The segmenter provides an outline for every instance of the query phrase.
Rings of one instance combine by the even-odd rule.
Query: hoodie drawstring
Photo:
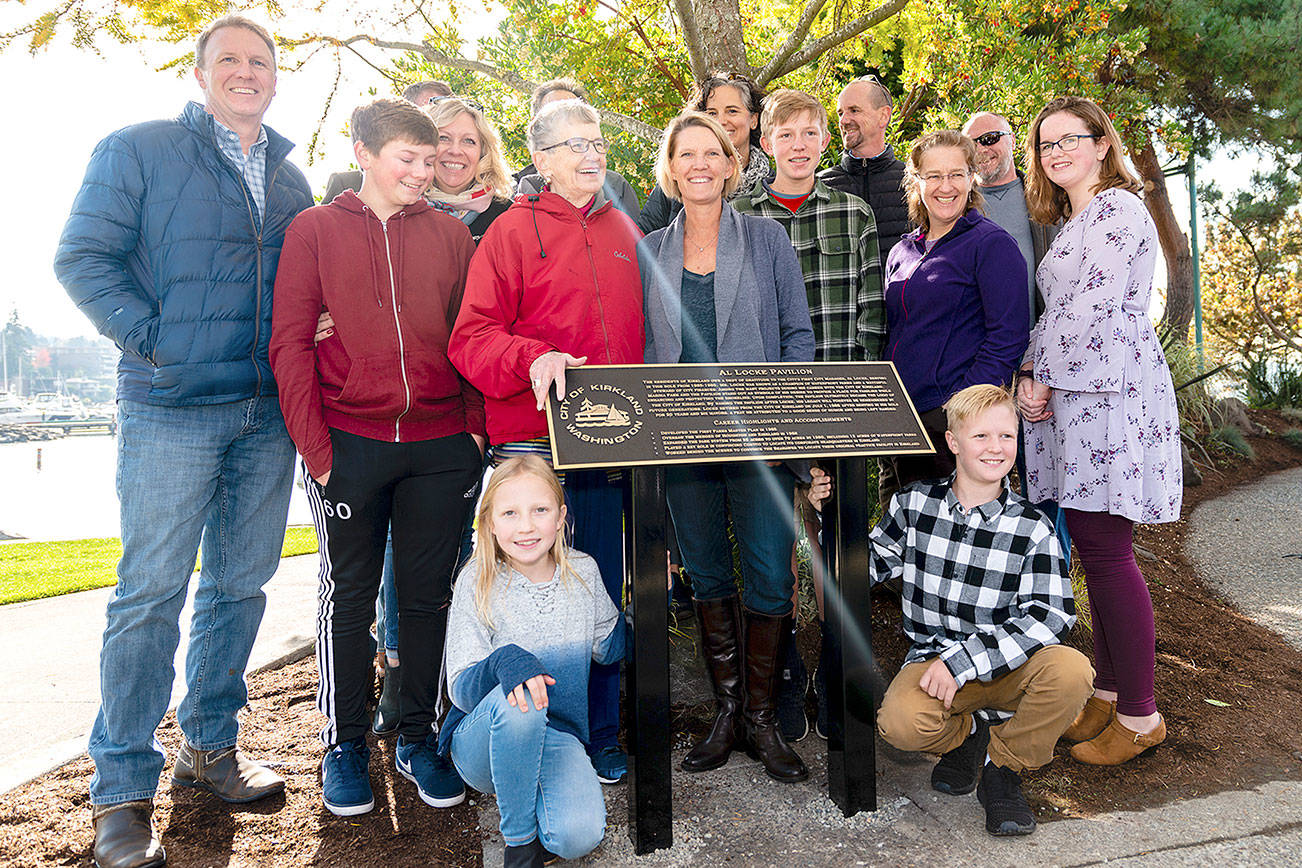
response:
[[[538,226],[536,214],[536,204],[539,200],[540,194],[529,194],[528,198],[531,208],[531,213],[536,236],[538,241],[540,258],[545,260],[546,256]]]

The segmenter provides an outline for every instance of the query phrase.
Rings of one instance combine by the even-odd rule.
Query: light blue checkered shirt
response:
[[[249,149],[247,156],[243,152],[238,134],[226,127],[214,118],[214,124],[219,148],[239,169],[248,187],[256,208],[256,222],[260,228],[265,208],[266,188],[266,172],[268,139],[265,126],[260,126],[258,139]]]

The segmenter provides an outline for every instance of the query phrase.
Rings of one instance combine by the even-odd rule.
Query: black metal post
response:
[[[633,467],[632,484],[626,511],[626,585],[630,590],[627,609],[632,621],[631,655],[626,668],[626,691],[628,702],[629,783],[628,798],[630,839],[638,856],[672,845],[671,734],[669,683],[668,605],[665,518],[665,475],[662,467]]]
[[[829,708],[828,756],[829,796],[846,816],[877,809],[875,767],[875,698],[878,678],[871,648],[871,612],[868,537],[873,509],[867,498],[867,465],[865,457],[838,460],[835,484],[837,493],[830,510],[831,527],[825,526],[824,539],[830,562],[827,578],[833,587],[825,587],[825,617],[832,646],[826,680]]]

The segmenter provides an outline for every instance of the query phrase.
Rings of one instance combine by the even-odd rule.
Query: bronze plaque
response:
[[[554,390],[549,391],[547,414],[554,465],[559,469],[727,461],[741,459],[784,459],[933,452],[932,446],[891,362],[790,363],[586,366],[566,370],[566,396],[558,403]]]

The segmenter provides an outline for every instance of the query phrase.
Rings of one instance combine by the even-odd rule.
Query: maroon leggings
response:
[[[1154,615],[1149,591],[1135,559],[1133,548],[1133,522],[1121,516],[1065,508],[1066,522],[1085,574],[1091,613],[1097,689],[1117,692],[1117,713],[1133,716],[1144,716],[1157,712],[1154,696],[1155,644]]]

